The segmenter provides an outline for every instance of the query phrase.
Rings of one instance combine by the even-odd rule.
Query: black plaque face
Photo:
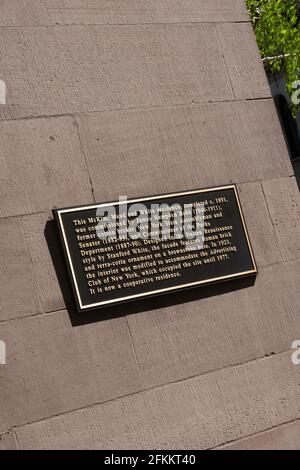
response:
[[[170,293],[174,291],[257,274],[257,270],[235,185],[170,194],[131,200],[52,210],[59,229],[77,305],[79,311],[83,311],[150,296]],[[194,208],[199,207],[204,208],[203,220],[204,245],[198,245],[184,236],[180,240],[174,217],[170,219],[171,232],[168,239],[163,231],[162,220],[159,216],[164,212],[155,210],[153,204]],[[109,235],[107,239],[100,238],[96,228],[107,220],[116,222],[115,236],[112,240],[111,224],[106,224]],[[135,227],[135,239],[129,234],[124,240],[124,228],[128,229],[131,224]],[[144,212],[135,212],[135,204],[143,204],[145,208]],[[117,214],[108,220],[107,215],[113,212]],[[154,235],[150,229],[154,227],[158,228]],[[195,220],[192,216],[192,228]]]

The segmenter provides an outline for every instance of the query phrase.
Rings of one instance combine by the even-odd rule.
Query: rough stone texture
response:
[[[29,26],[44,25],[49,23],[48,14],[46,6],[44,0],[1,0],[1,4],[0,27],[7,26]]]
[[[268,211],[261,184],[259,183],[249,183],[240,185],[238,187],[240,199],[245,220],[258,267],[282,261],[281,260],[279,247],[276,241],[276,237]]]
[[[129,24],[152,23],[195,22],[236,21],[250,21],[244,4],[239,0],[184,0],[165,0],[161,1],[153,0],[53,0],[46,0],[46,4],[49,10],[49,14],[52,22],[62,24],[71,24],[75,23],[86,24]]]
[[[0,366],[0,449],[20,448],[216,448],[237,439],[235,446],[298,447],[299,424],[281,425],[300,418],[299,369],[291,363],[291,343],[300,337],[299,197],[289,157],[243,0],[9,0],[1,2],[0,35],[0,78],[7,82],[7,104],[0,107],[0,339],[7,342],[8,363]],[[245,217],[259,269],[255,285],[247,287],[241,282],[194,290],[141,303],[128,304],[109,310],[75,315],[70,306],[68,280],[55,226],[48,220],[53,207],[116,199],[119,195],[138,196],[212,186],[237,182]]]
[[[1,338],[7,343],[7,364],[0,367],[1,394],[0,409],[0,431],[22,424],[92,404],[102,402],[138,391],[140,387],[140,379],[130,340],[126,318],[120,318],[72,328],[69,317],[66,311],[2,323],[1,328]]]
[[[15,434],[14,432],[10,432],[8,433],[7,433],[0,435],[0,450],[18,450],[18,447],[16,439]]]
[[[45,210],[49,211],[55,206],[62,206],[92,202],[92,195],[88,173],[78,137],[76,125],[71,117],[55,119],[24,120],[0,122],[0,217],[36,212]]]
[[[255,36],[251,24],[218,24],[217,29],[225,60],[232,85],[235,97],[239,99],[245,98],[249,99],[258,98],[262,98],[271,96],[271,92],[263,66],[259,55],[259,51],[255,41]]]
[[[233,368],[229,368],[209,375],[166,386],[84,410],[72,413],[31,425],[17,431],[18,441],[21,448],[62,449],[68,448],[107,449],[153,448],[158,449],[197,449],[210,448],[227,441],[248,435],[299,417],[300,413],[299,386],[298,369],[291,364],[289,353]]]
[[[22,221],[28,244],[33,265],[36,276],[39,296],[43,307],[43,311],[48,312],[65,309],[65,304],[62,293],[51,257],[49,247],[47,240],[51,243],[51,248],[54,253],[56,261],[60,263],[61,269],[65,270],[65,265],[60,247],[61,246],[57,246],[59,242],[56,227],[49,220],[49,216],[44,213],[40,213],[22,217]]]
[[[200,24],[191,25],[182,24],[176,25],[77,27],[30,28],[4,29],[0,30],[0,53],[6,78],[10,85],[13,116],[17,117],[82,112],[143,106],[157,106],[190,102],[202,102],[232,99],[232,92],[214,25]]]
[[[295,421],[295,422],[279,426],[276,428],[242,440],[235,443],[220,447],[223,450],[300,450],[300,420]]]
[[[77,118],[83,147],[87,158],[96,198],[99,201],[118,199],[119,194],[138,196],[197,188],[233,182],[242,182],[269,178],[273,175],[288,176],[292,171],[287,151],[273,103],[269,101],[255,102],[220,103],[203,105],[103,113],[84,116]],[[109,179],[110,185],[105,184]]]
[[[245,362],[272,353],[288,350],[300,329],[300,321],[299,317],[300,301],[298,281],[300,276],[300,262],[277,264],[260,270],[255,286],[199,300],[192,299],[189,293],[182,294],[181,304],[128,316],[128,320],[143,380],[144,386],[151,387],[207,372],[231,365]]]
[[[300,209],[299,190],[295,178],[283,178],[264,182],[263,186],[271,218],[274,226],[283,260],[288,260],[295,259],[300,257]]]
[[[32,264],[28,248],[20,220],[18,219],[0,219],[0,257],[1,261],[0,266],[0,283],[1,287],[0,294],[0,321],[6,320],[12,318],[35,314],[41,311],[39,305],[35,278]],[[2,328],[0,325],[0,339],[1,337]]]

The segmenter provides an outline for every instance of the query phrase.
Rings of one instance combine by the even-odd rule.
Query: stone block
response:
[[[189,22],[194,23],[201,22],[250,21],[247,12],[244,2],[238,0],[201,0],[125,0],[106,0],[99,2],[99,0],[46,0],[46,4],[48,8],[50,17],[53,23],[64,24],[123,24],[172,23]]]
[[[2,286],[0,292],[0,321],[28,315],[33,315],[41,311],[37,293],[37,286],[30,254],[21,222],[19,218],[6,219],[0,219],[0,257],[1,261],[0,266],[0,285]],[[1,338],[1,328],[0,326],[0,340]]]
[[[220,103],[211,104],[101,113],[77,117],[82,144],[86,155],[97,202],[118,199],[119,195],[142,196],[195,189],[224,184],[254,181],[280,176],[288,176],[292,171],[286,146],[274,106],[270,100],[250,102]]]
[[[257,46],[254,32],[251,24],[219,24],[216,26],[219,35],[221,46],[223,50],[225,60],[235,96],[238,99],[253,99],[271,97],[271,92]]]
[[[42,119],[11,121],[0,121],[0,217],[32,213],[46,210],[50,211],[55,206],[67,206],[92,202],[92,193],[84,157],[82,153],[76,126],[72,118],[52,118],[50,119]]]
[[[5,341],[7,346],[7,364],[0,367],[1,394],[0,409],[0,431],[5,431],[11,427],[34,421],[75,409],[102,402],[121,396],[137,392],[141,387],[139,375],[129,335],[126,319],[118,318],[72,327],[67,311],[65,311],[1,323],[1,339]]]

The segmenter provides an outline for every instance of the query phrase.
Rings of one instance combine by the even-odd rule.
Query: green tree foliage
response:
[[[247,5],[252,21],[255,30],[257,41],[266,69],[275,74],[280,73],[286,77],[287,85],[287,89],[290,96],[295,92],[293,85],[295,81],[300,80],[300,11],[300,0],[246,0]],[[300,110],[300,106],[298,105],[293,109],[294,113]]]

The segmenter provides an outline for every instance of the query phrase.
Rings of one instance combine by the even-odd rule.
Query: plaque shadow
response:
[[[144,312],[151,311],[195,301],[251,287],[255,284],[256,275],[225,281],[221,281],[214,284],[184,289],[180,291],[158,295],[144,299],[140,299],[121,303],[84,312],[78,312],[75,301],[68,270],[55,221],[50,220],[46,222],[44,233],[51,258],[63,297],[70,319],[72,326],[78,326],[82,325]]]

